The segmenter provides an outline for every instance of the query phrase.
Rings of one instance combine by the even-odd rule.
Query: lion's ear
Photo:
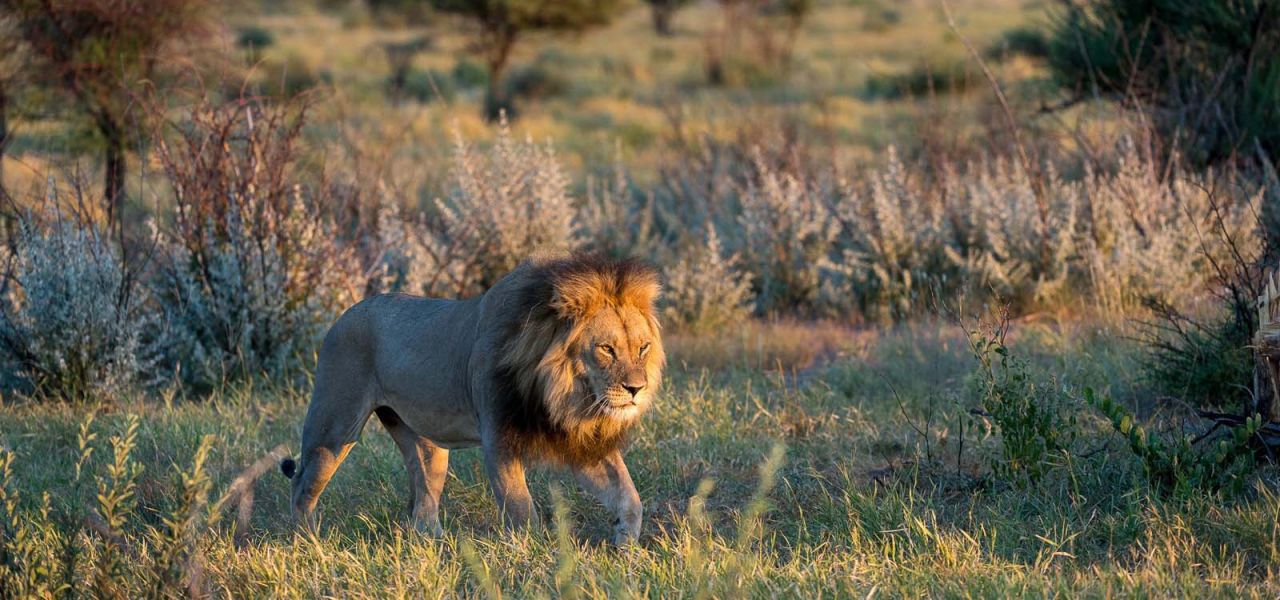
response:
[[[622,302],[645,312],[652,311],[661,294],[661,284],[656,273],[647,271],[639,275],[629,278],[621,292],[621,298]]]
[[[549,305],[561,318],[582,318],[598,309],[603,300],[601,279],[598,274],[590,273],[579,273],[559,277],[553,283]]]

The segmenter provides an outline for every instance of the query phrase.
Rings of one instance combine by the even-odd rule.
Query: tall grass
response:
[[[444,504],[445,536],[434,539],[411,531],[403,511],[404,477],[401,457],[389,437],[371,425],[322,500],[323,522],[317,535],[297,533],[288,519],[288,482],[252,469],[245,488],[242,473],[278,441],[293,437],[306,397],[295,392],[233,387],[206,403],[183,403],[161,412],[144,403],[125,404],[88,421],[80,411],[53,404],[24,406],[0,414],[0,509],[0,571],[6,589],[22,595],[113,593],[133,598],[156,591],[193,596],[552,596],[611,597],[662,594],[711,596],[1014,595],[1274,595],[1280,501],[1267,482],[1274,470],[1244,479],[1240,492],[1165,496],[1145,475],[1144,462],[1111,440],[1111,424],[1081,417],[1079,444],[1102,452],[1065,458],[1025,488],[1003,485],[987,466],[1002,454],[1000,440],[979,427],[959,432],[951,426],[970,406],[953,385],[971,367],[961,331],[922,324],[851,343],[845,357],[803,380],[729,367],[709,373],[675,367],[663,401],[646,420],[626,454],[649,513],[638,547],[618,550],[605,544],[610,528],[606,512],[553,471],[534,469],[530,486],[550,527],[517,533],[503,531],[476,452],[455,451]],[[1014,325],[1012,333],[1031,380],[1044,383],[1052,372],[1126,390],[1134,375],[1122,368],[1134,345],[1093,336],[1094,329],[1117,324]],[[249,510],[223,498],[237,488],[255,491]],[[921,433],[934,444],[930,460]]]

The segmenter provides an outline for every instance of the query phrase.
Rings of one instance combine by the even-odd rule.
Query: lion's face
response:
[[[629,421],[637,417],[650,406],[655,390],[660,382],[663,351],[656,321],[634,306],[604,306],[586,321],[578,346],[579,368],[586,385],[585,393],[586,411],[591,414]]]

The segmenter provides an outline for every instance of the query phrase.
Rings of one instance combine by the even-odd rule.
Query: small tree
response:
[[[413,60],[417,55],[431,47],[431,39],[424,37],[416,37],[406,41],[385,43],[383,49],[392,72],[388,86],[392,101],[398,103],[403,100],[406,86],[413,67]]]
[[[117,219],[123,195],[126,170],[125,151],[131,124],[129,120],[130,88],[143,81],[152,81],[171,44],[203,30],[204,19],[212,4],[199,0],[0,0],[0,19],[9,19],[29,49],[26,71],[39,78],[40,82],[68,93],[77,105],[91,120],[95,130],[103,137],[105,170],[104,188],[110,219]]]
[[[431,0],[437,10],[460,15],[474,22],[478,27],[476,45],[483,55],[488,69],[489,79],[484,108],[485,117],[495,121],[503,111],[510,112],[510,100],[507,96],[502,79],[513,49],[521,34],[531,31],[582,31],[591,27],[606,24],[623,4],[622,0]]]
[[[656,33],[661,36],[667,37],[673,35],[672,21],[676,12],[691,3],[691,0],[645,0],[650,7],[653,26]]]
[[[726,69],[735,66],[742,68],[748,60],[779,75],[789,68],[794,47],[804,22],[814,7],[814,0],[717,0],[721,13],[720,25],[711,29],[703,44],[707,62],[706,67],[709,82],[715,85],[723,84],[734,77]]]

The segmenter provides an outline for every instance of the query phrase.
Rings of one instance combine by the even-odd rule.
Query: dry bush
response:
[[[590,251],[617,258],[640,256],[652,257],[662,261],[657,255],[668,247],[660,243],[656,230],[654,194],[637,195],[628,180],[625,166],[619,158],[614,163],[610,176],[597,179],[588,179],[587,196],[578,214],[579,236],[585,240],[585,248]]]
[[[1051,161],[1030,175],[1020,162],[997,156],[979,157],[964,163],[929,164],[903,161],[891,149],[885,165],[844,177],[839,163],[808,160],[803,166],[760,158],[795,155],[798,151],[758,150],[753,160],[701,153],[681,167],[668,166],[653,209],[650,229],[677,249],[656,259],[670,266],[702,242],[662,232],[680,226],[704,230],[703,222],[713,224],[751,277],[760,312],[888,321],[905,319],[929,308],[934,299],[965,295],[977,302],[1000,299],[1019,313],[1075,302],[1082,296],[1107,309],[1121,311],[1138,307],[1149,297],[1181,298],[1207,288],[1217,264],[1227,264],[1233,250],[1217,238],[1239,239],[1238,250],[1256,253],[1260,186],[1239,172],[1190,173],[1179,168],[1165,169],[1127,140],[1109,154],[1119,166],[1113,173],[1087,169],[1078,180],[1060,176]]]
[[[685,252],[682,258],[666,270],[666,283],[663,314],[666,323],[680,330],[699,332],[712,332],[746,321],[750,315],[753,298],[748,280],[737,268],[738,256],[724,257],[715,228],[708,230],[705,246]]]
[[[1056,299],[1067,285],[1076,253],[1080,201],[1077,187],[1061,180],[1050,166],[1043,175],[1043,186],[1038,189],[1033,175],[1027,173],[1017,161],[997,159],[971,165],[964,176],[948,177],[947,198],[955,204],[948,208],[949,218],[956,228],[954,242],[960,251],[948,254],[973,285],[1023,307],[1042,306]]]
[[[448,198],[435,200],[432,213],[417,219],[408,219],[392,210],[384,217],[404,223],[402,267],[407,290],[436,296],[457,297],[477,296],[535,251],[576,248],[578,244],[575,229],[576,210],[568,192],[569,178],[562,170],[551,144],[536,144],[530,139],[516,141],[505,122],[501,123],[494,145],[486,155],[477,151],[456,133],[451,188]]]
[[[740,197],[741,213],[738,219],[737,249],[750,273],[754,276],[759,306],[762,312],[810,311],[818,300],[823,271],[830,261],[839,230],[824,200],[825,193],[817,182],[801,180],[794,175],[777,171],[756,156],[757,180],[748,182]]]
[[[1152,297],[1164,300],[1177,299],[1196,292],[1215,275],[1215,265],[1234,264],[1233,253],[1240,250],[1248,258],[1260,250],[1261,239],[1256,228],[1264,188],[1233,174],[1209,172],[1201,176],[1177,170],[1162,179],[1154,162],[1132,151],[1123,156],[1115,175],[1089,174],[1082,186],[1087,213],[1081,253],[1088,274],[1090,291],[1103,306],[1128,307]]]
[[[19,214],[16,234],[10,241],[4,282],[0,290],[0,386],[49,398],[73,401],[109,401],[132,388],[151,370],[153,356],[146,340],[151,317],[144,309],[147,292],[136,284],[135,272],[130,268],[117,243],[113,242],[105,225],[50,194],[43,215]]]
[[[955,273],[948,260],[948,244],[952,241],[943,205],[938,197],[909,179],[908,170],[891,148],[885,170],[869,174],[861,194],[855,185],[846,184],[840,195],[830,201],[842,232],[835,259],[824,273],[823,293],[826,304],[838,310],[860,310],[866,315],[887,318],[899,318],[912,312],[932,279]]]
[[[339,236],[322,186],[306,187],[296,170],[297,143],[306,112],[306,103],[269,104],[255,100],[219,105],[196,104],[187,121],[172,123],[155,135],[155,152],[173,192],[174,225],[160,236],[161,257],[152,283],[165,324],[164,343],[168,363],[186,382],[207,388],[229,377],[286,374],[303,365],[336,312],[358,299],[363,284],[353,250]]]

